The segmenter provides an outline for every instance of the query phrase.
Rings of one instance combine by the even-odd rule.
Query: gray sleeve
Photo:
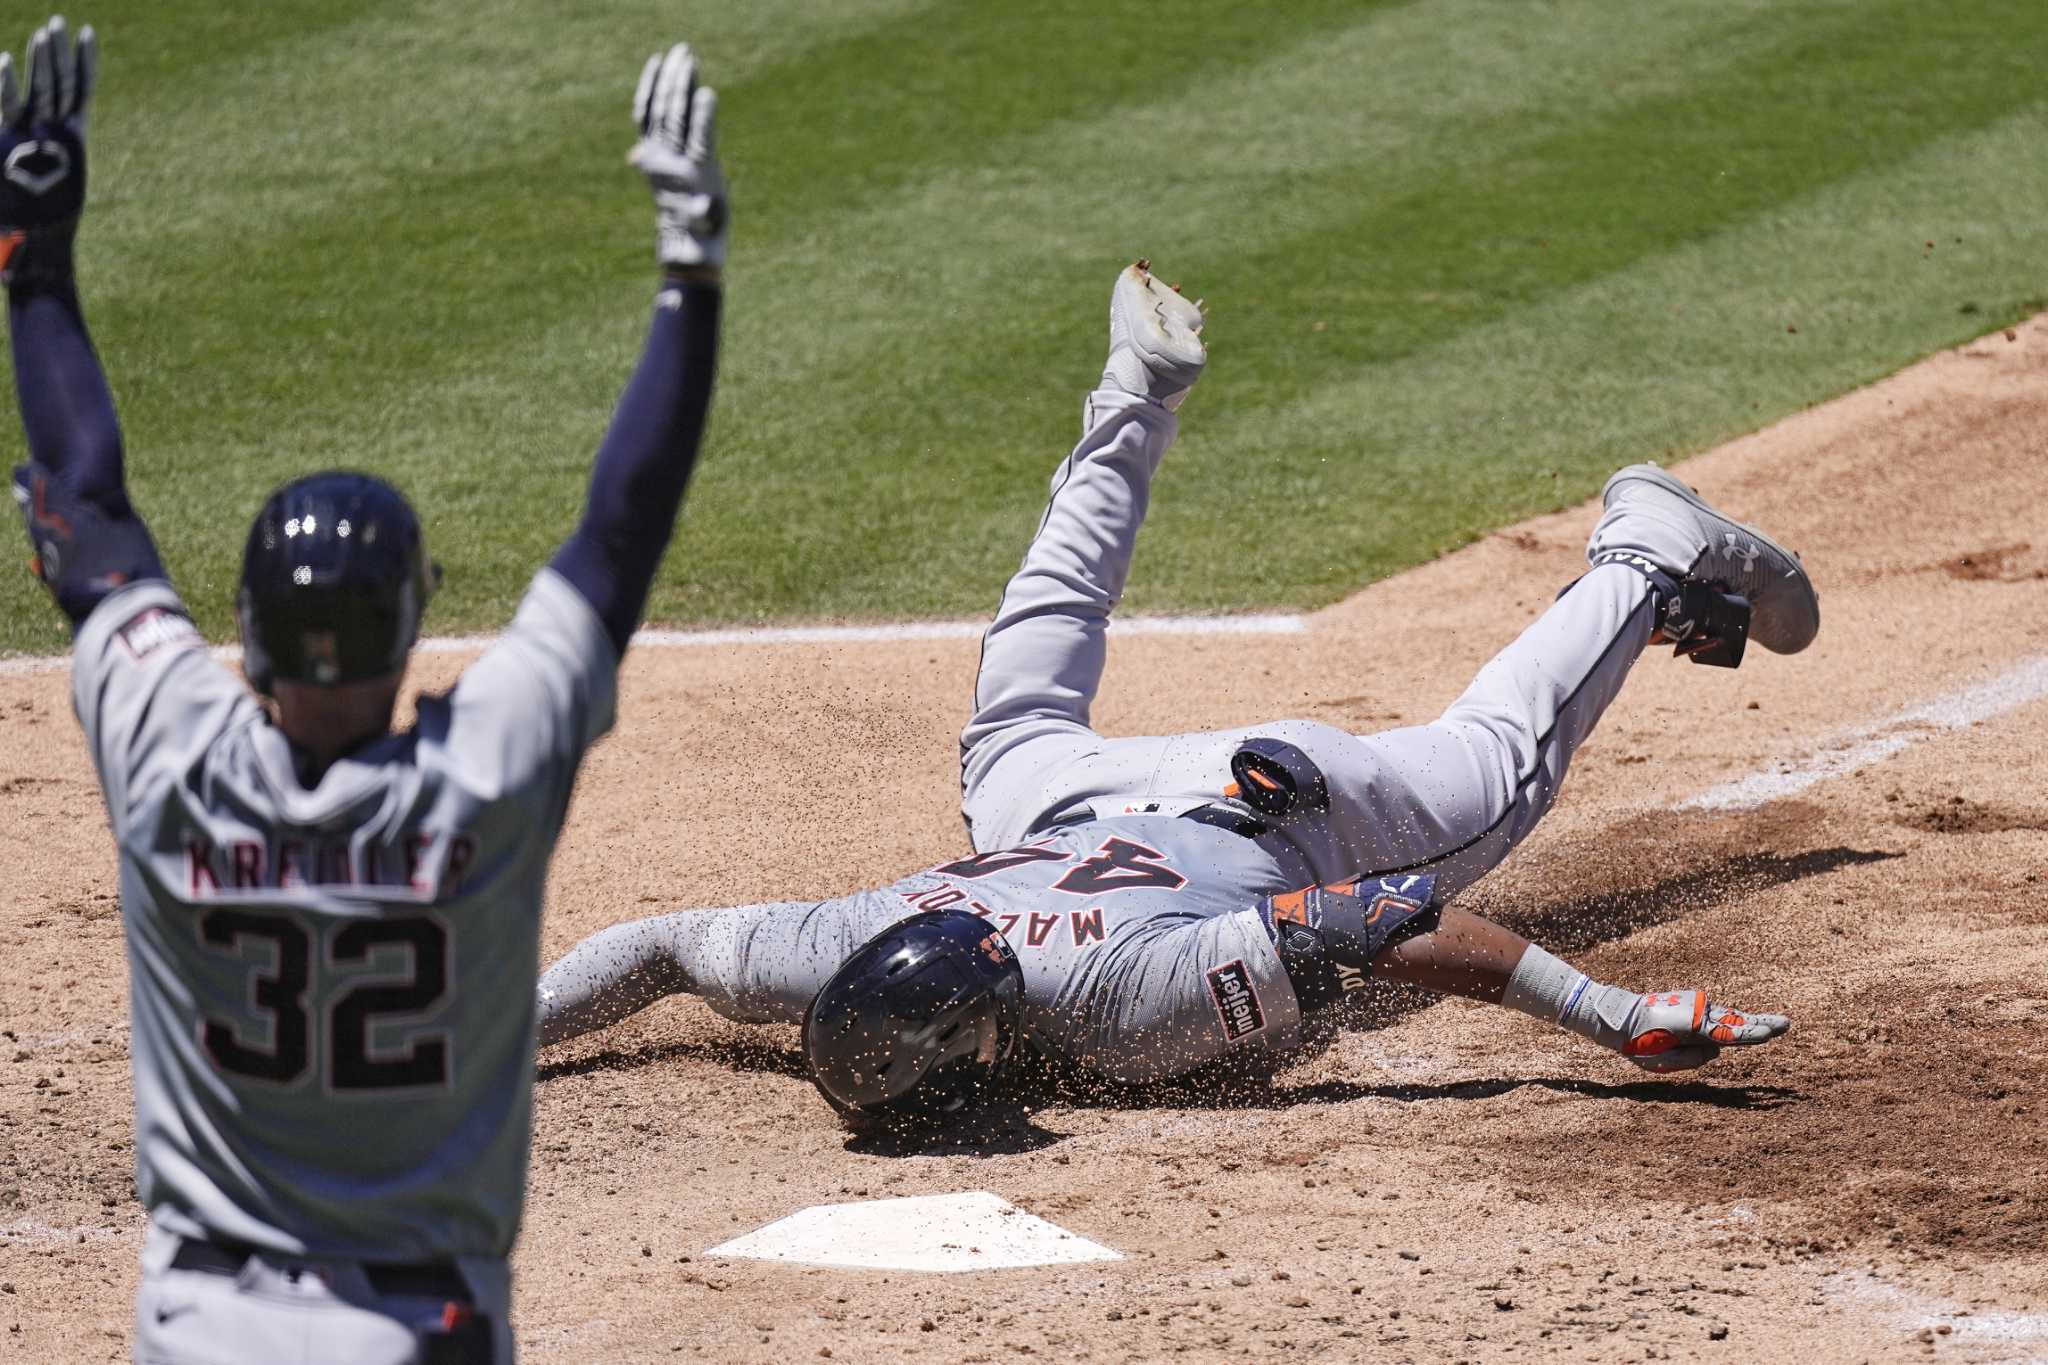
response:
[[[80,626],[73,649],[72,702],[98,771],[117,838],[126,830],[128,811],[161,781],[173,779],[242,712],[259,706],[240,678],[212,656],[171,585],[160,580],[137,583],[106,598]]]
[[[1293,991],[1256,910],[1203,918],[1164,920],[1111,946],[1071,1011],[1065,1043],[1068,1054],[1087,1068],[1114,1081],[1136,1084],[1158,1081],[1219,1063],[1261,1074],[1284,1064],[1301,1046],[1301,1021]]]
[[[702,912],[682,912],[616,924],[583,940],[541,976],[538,988],[539,1046],[547,1046],[612,1025],[667,996],[692,990],[692,978],[682,965],[683,922]]]
[[[543,569],[535,576],[507,633],[466,670],[448,698],[451,749],[468,772],[500,772],[511,787],[555,765],[573,769],[586,748],[609,730],[615,718],[617,655],[600,619],[579,592],[551,569]]]
[[[825,903],[787,902],[679,912],[614,926],[584,940],[542,976],[539,986],[540,1041],[544,1046],[615,1023],[666,996],[682,992],[697,995],[721,1016],[748,1023],[798,1023],[818,990],[859,946],[907,913],[879,896],[858,895]]]

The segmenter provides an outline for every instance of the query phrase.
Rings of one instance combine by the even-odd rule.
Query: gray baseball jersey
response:
[[[719,1013],[744,1022],[798,1022],[824,982],[868,939],[910,914],[953,908],[974,911],[999,928],[1018,954],[1025,982],[1023,1034],[1035,1048],[1121,1082],[1156,1081],[1228,1056],[1261,1071],[1297,1052],[1303,1039],[1292,992],[1255,906],[1260,896],[1289,886],[1281,863],[1252,840],[1207,825],[1160,815],[1137,815],[1070,825],[1015,848],[957,859],[884,888],[814,904],[784,903],[672,914],[614,927],[588,939],[544,975],[540,988],[543,1043],[599,1027],[676,990],[700,995]]]
[[[351,752],[306,789],[295,775],[290,747],[238,676],[210,656],[167,583],[141,583],[106,600],[78,632],[73,700],[101,777],[118,852],[131,981],[138,1190],[156,1225],[174,1234],[245,1242],[280,1251],[393,1262],[507,1255],[517,1234],[529,1142],[533,1020],[523,992],[503,988],[535,973],[543,880],[583,752],[613,721],[616,653],[589,604],[550,569],[535,577],[511,627],[443,697],[422,698],[416,728]]]

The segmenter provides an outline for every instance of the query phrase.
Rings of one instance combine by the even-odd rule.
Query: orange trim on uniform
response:
[[[1306,924],[1308,920],[1306,903],[1308,888],[1274,895],[1271,899],[1272,913],[1275,919],[1283,919]]]

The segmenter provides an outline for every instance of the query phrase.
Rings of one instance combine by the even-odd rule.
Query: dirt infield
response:
[[[1802,551],[1823,591],[1824,631],[1805,656],[1760,655],[1736,674],[1647,658],[1577,765],[1552,818],[1468,903],[1572,952],[1597,976],[1642,985],[1694,985],[1796,1018],[1790,1039],[1686,1081],[1662,1083],[1536,1024],[1480,1006],[1388,998],[1378,1026],[1252,1095],[1049,1099],[1026,1120],[957,1146],[896,1152],[847,1139],[812,1094],[787,1031],[739,1029],[685,1000],[543,1057],[527,1229],[519,1256],[521,1336],[531,1361],[1253,1358],[1293,1353],[1368,1359],[2048,1359],[2048,685],[2048,319],[2036,319],[1686,464],[1686,478]],[[590,759],[553,874],[547,956],[607,923],[678,905],[837,893],[959,852],[953,746],[976,653],[969,641],[644,651],[628,662],[620,728]],[[0,1359],[122,1360],[142,1214],[133,1201],[123,970],[113,871],[96,789],[57,673],[0,676],[0,822],[13,831],[0,927]],[[1100,726],[1128,733],[1303,715],[1366,730],[1427,717],[1574,572],[1590,517],[1583,508],[1516,527],[1322,612],[1299,638],[1127,638],[1115,646]],[[1126,1255],[1112,1264],[942,1277],[795,1268],[704,1258],[703,1249],[811,1203],[986,1188]],[[1688,798],[1757,773],[1775,774],[1777,799],[1674,812]],[[435,656],[422,681],[443,684],[462,660]],[[1980,705],[1913,708],[1977,686]]]

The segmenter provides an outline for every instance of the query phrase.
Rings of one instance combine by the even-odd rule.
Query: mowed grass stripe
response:
[[[2048,199],[2048,110],[2037,104],[1988,128],[1935,142],[1904,161],[1841,183],[1450,338],[1440,345],[1371,364],[1280,411],[1230,407],[1199,390],[1184,411],[1184,437],[1166,466],[1127,609],[1215,609],[1242,601],[1309,606],[1518,519],[1581,501],[1618,465],[1648,457],[1670,463],[1898,369],[1926,349],[1957,344],[2048,308],[2048,221],[2033,208]],[[1322,499],[1291,535],[1286,521],[1248,520],[1242,490],[1277,482],[1314,490]],[[1236,556],[1236,575],[1215,574],[1209,547],[1242,543],[1256,529],[1259,551]],[[1534,605],[1551,584],[1501,584],[1504,601]],[[1227,354],[1204,383],[1228,373]]]
[[[1379,12],[1340,34],[1321,35],[1202,83],[1162,81],[1167,94],[1150,105],[1079,118],[989,147],[985,169],[936,175],[899,203],[828,221],[797,247],[767,246],[778,290],[734,316],[732,336],[775,355],[811,400],[801,408],[749,389],[752,372],[729,372],[727,416],[746,428],[721,427],[720,458],[699,488],[699,509],[735,499],[733,518],[787,525],[807,593],[829,579],[833,610],[860,612],[864,601],[910,603],[917,612],[957,611],[958,572],[980,575],[989,601],[1043,492],[1045,472],[1070,440],[1077,395],[1097,373],[1106,284],[1118,261],[1143,253],[1227,303],[1236,339],[1286,319],[1258,308],[1271,279],[1236,289],[1224,269],[1280,233],[1331,233],[1386,187],[1428,186],[1480,147],[1488,168],[1567,109],[1578,121],[1698,79],[1672,58],[1715,39],[1723,62],[1767,57],[1777,36],[1761,8],[1674,7],[1615,41],[1604,5],[1544,6],[1545,22],[1531,27],[1518,9],[1421,6]],[[812,450],[831,499],[792,508],[771,467],[785,450]],[[783,557],[738,555],[706,567],[700,582],[780,592]],[[1420,241],[1400,241],[1389,253],[1412,266]],[[833,300],[830,328],[815,325],[818,296]],[[834,512],[852,500],[866,510],[859,521]],[[831,430],[817,430],[816,413],[832,413]],[[1309,267],[1330,246],[1311,243]]]
[[[195,139],[243,148],[214,178],[242,190],[244,212],[219,241],[174,262],[161,241],[103,243],[126,277],[183,282],[187,298],[164,286],[95,291],[92,307],[107,351],[118,356],[123,336],[147,334],[159,363],[115,369],[131,430],[153,434],[154,459],[136,461],[137,490],[202,621],[218,634],[233,567],[218,513],[228,489],[250,505],[265,486],[307,465],[368,462],[402,477],[422,500],[457,573],[436,614],[464,625],[500,616],[537,557],[566,527],[595,436],[625,368],[649,280],[645,195],[618,166],[631,66],[608,61],[594,95],[589,81],[548,93],[550,124],[508,141],[494,124],[508,72],[527,75],[508,51],[497,51],[472,101],[432,87],[432,63],[450,60],[445,35],[417,22],[394,36],[380,26],[310,44],[295,60],[269,53],[259,73],[211,72],[236,110],[333,107],[321,125],[346,152],[333,167],[309,158],[299,125],[288,123],[262,158],[246,150],[263,140],[233,122]],[[875,47],[898,47],[928,25],[894,5],[878,38],[835,50],[829,64],[869,90],[889,94],[891,75],[874,67]],[[533,376],[531,358],[552,323],[587,312],[593,290],[608,297],[565,359],[602,377],[594,384],[562,383],[554,365]],[[785,63],[762,79],[761,105],[774,110],[803,79]],[[732,103],[748,88],[751,63],[732,62],[718,78]],[[983,39],[978,59],[1008,65],[1021,54]],[[826,129],[784,118],[787,147]],[[926,102],[888,95],[904,117],[928,118]],[[204,81],[176,93],[185,104],[211,105]],[[506,381],[491,377],[509,352],[528,358]],[[714,24],[703,46],[745,46]],[[873,146],[897,154],[918,140],[883,136]],[[595,367],[588,333],[610,331]],[[411,166],[417,184],[398,189],[393,169]],[[759,212],[754,231],[772,238],[774,214]],[[385,91],[416,91],[414,100],[363,99]],[[478,127],[498,137],[485,151],[473,144]],[[1118,21],[1135,36],[1144,24],[1135,13]],[[1200,47],[1185,37],[1175,60]]]
[[[979,83],[987,93],[949,141],[915,102],[873,93],[910,21],[818,45],[726,85],[729,153],[742,190],[728,362],[711,463],[655,607],[658,619],[961,611],[985,605],[1014,556],[1052,460],[1071,437],[1075,394],[1093,373],[1106,277],[1120,255],[1149,248],[1221,298],[1219,366],[1197,401],[1220,413],[1271,414],[1380,358],[1431,347],[1631,259],[1628,216],[1655,197],[1623,189],[1602,203],[1623,221],[1559,224],[1594,243],[1558,280],[1488,203],[1531,146],[1567,169],[1609,166],[1654,148],[1661,129],[1629,127],[1630,111],[1674,107],[1753,62],[1819,61],[1894,6],[1662,6],[1615,33],[1610,6],[1420,6],[1371,12],[1344,29],[1274,32],[1266,46],[1191,69],[1115,37],[1135,16],[1095,26],[1099,47],[1079,47],[1064,8],[1038,33],[914,48],[912,65],[956,62],[932,89],[950,100]],[[267,214],[153,298],[115,299],[99,312],[139,455],[171,477],[141,490],[195,605],[224,604],[240,522],[264,484],[308,463],[373,459],[419,491],[452,574],[437,626],[491,625],[573,514],[589,449],[631,356],[647,291],[643,201],[616,164],[623,139],[585,134],[567,110],[599,98],[595,86],[544,100],[565,113],[449,172],[418,167],[446,127],[424,118],[389,149],[408,191],[342,203],[328,222]],[[1265,419],[1242,418],[1251,435],[1218,463],[1245,513],[1286,516],[1349,494],[1356,470],[1284,466]],[[1183,578],[1155,552],[1144,578],[1156,591],[1245,604],[1272,586],[1207,546],[1191,547]],[[770,112],[795,84],[849,117],[828,158]],[[1853,125],[1880,88],[1853,72],[1810,105]],[[1996,65],[1982,84],[1948,92],[1921,136],[1980,118]],[[1970,4],[1948,18],[1950,48],[1999,32],[2012,7]],[[1081,100],[1039,67],[1090,61],[1106,98]],[[1739,138],[1762,116],[1709,98],[1692,106]],[[1331,295],[1364,251],[1385,264],[1368,291]],[[1304,330],[1303,304],[1345,303],[1322,335]],[[156,349],[139,379],[124,366],[131,332]],[[1672,225],[1654,212],[1642,254],[1669,248]],[[1352,570],[1333,556],[1306,590],[1312,597]],[[1621,131],[1574,160],[1571,145],[1619,120]],[[1176,464],[1202,467],[1200,425]],[[1375,224],[1417,229],[1391,242],[1365,235]],[[1746,209],[1783,202],[1776,179]],[[1434,235],[1439,202],[1459,230]],[[535,186],[563,190],[537,212]]]
[[[1081,202],[1158,256],[1217,300],[1219,363],[1198,401],[1203,410],[1252,414],[1214,461],[1190,460],[1239,521],[1181,541],[1162,573],[1149,566],[1145,599],[1157,610],[1196,590],[1204,606],[1247,607],[1276,592],[1309,605],[1503,519],[1503,507],[1587,493],[1605,470],[1573,464],[1571,483],[1502,484],[1494,449],[1515,442],[1511,425],[1482,450],[1425,446],[1429,496],[1395,512],[1403,530],[1388,537],[1386,507],[1350,496],[1378,451],[1369,431],[1319,440],[1314,463],[1291,459],[1298,446],[1261,433],[1270,412],[1369,363],[1433,345],[1701,235],[1719,230],[1954,127],[1985,120],[2007,107],[1984,87],[1894,91],[1885,66],[1914,25],[1906,8],[1826,6],[1790,41],[1771,12],[1752,10],[1724,29],[1670,34],[1663,61],[1633,45],[1598,46],[1612,11],[1580,6],[1552,14],[1584,24],[1498,45],[1523,59],[1522,82],[1497,69],[1445,81],[1446,61],[1415,60],[1443,37],[1443,13],[1417,9],[1379,16],[1357,37],[1372,87],[1415,73],[1387,106],[1456,110],[1457,120],[1411,112],[1390,157],[1372,135],[1355,161],[1299,138],[1293,167],[1257,175],[1242,197],[1202,197],[1211,186],[1240,187],[1247,178],[1188,181],[1183,158],[1137,163],[1160,187],[1143,197],[1124,187],[1016,197],[1013,216],[975,211],[976,186],[951,179],[931,187],[917,220],[960,224],[975,253],[932,258],[940,299],[928,315],[952,342],[937,373],[851,357],[839,373],[845,443],[826,447],[835,494],[807,524],[802,506],[774,509],[775,484],[747,476],[738,489],[762,517],[795,522],[838,610],[858,612],[866,601],[927,603],[978,573],[991,596],[1031,521],[1047,469],[1071,435],[1074,391],[1092,375],[1102,270],[1076,258],[1043,205]],[[1340,88],[1295,85],[1207,92],[1236,132],[1287,120],[1286,96],[1347,113]],[[1319,187],[1287,198],[1294,233],[1250,244],[1241,209],[1290,170]],[[867,268],[900,271],[885,304],[871,293],[876,335],[919,301],[914,249],[900,258],[884,244]],[[1245,564],[1246,527],[1284,526],[1307,515],[1325,530],[1268,564]],[[1901,363],[1926,347],[1910,328],[1884,337],[1882,359],[1846,357],[1835,384]],[[740,555],[704,565],[699,582],[732,585],[779,557]],[[850,524],[836,508],[878,483],[889,490],[866,522]],[[1125,133],[1122,117],[1070,130],[1078,148]],[[929,466],[921,487],[896,487],[904,449]],[[973,260],[1002,263],[996,279],[973,279]],[[1793,156],[1781,130],[1813,125]],[[1678,289],[1711,295],[1721,284],[1706,276]],[[698,508],[715,505],[724,486],[707,480]],[[1488,464],[1484,480],[1463,475],[1467,457]],[[831,250],[793,267],[830,268]],[[1537,95],[1518,118],[1516,93]]]
[[[872,24],[891,22],[936,0],[840,0],[824,10],[800,0],[765,0],[694,8],[685,16],[659,0],[620,0],[581,9],[457,0],[336,4],[328,0],[225,9],[193,0],[117,0],[95,18],[107,59],[93,147],[102,172],[94,219],[110,259],[157,244],[237,260],[310,215],[352,213],[366,194],[392,193],[414,203],[439,197],[433,179],[451,170],[531,162],[535,148],[576,153],[592,178],[525,186],[535,210],[594,185],[619,162],[619,139],[630,131],[626,105],[643,56],[685,37],[705,51],[717,82],[737,81]],[[103,286],[116,293],[145,281],[122,273]],[[225,229],[233,238],[208,244],[204,239]]]

